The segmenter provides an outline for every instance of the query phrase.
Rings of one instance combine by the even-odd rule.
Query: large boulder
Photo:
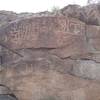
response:
[[[99,100],[100,98],[100,73],[99,75],[100,70],[99,66],[100,66],[100,36],[99,37],[100,31],[100,27],[96,25],[100,25],[99,16],[99,5],[90,5],[85,7],[81,7],[76,5],[70,5],[55,13],[43,12],[35,14],[29,13],[16,14],[8,13],[9,17],[5,15],[1,16],[0,23],[2,23],[5,19],[6,23],[1,25],[0,30],[0,57],[1,61],[0,72],[0,83],[8,87],[13,92],[9,93],[7,89],[0,87],[0,94],[1,92],[0,98],[9,100],[8,97],[13,98],[17,97],[18,100],[51,100],[49,99],[56,100]],[[92,25],[86,25],[90,23]]]
[[[11,49],[15,50],[28,48],[32,48],[37,49],[44,48],[50,50],[52,51],[50,52],[56,55],[64,58],[72,55],[76,55],[80,54],[88,52],[87,51],[87,47],[85,33],[85,24],[78,20],[71,18],[63,17],[59,16],[57,17],[34,17],[28,18],[13,22],[8,25],[0,31],[1,35],[1,39],[4,43],[6,45]]]
[[[16,95],[19,100],[33,100],[31,99],[40,100],[47,100],[51,98],[54,100],[81,100],[98,100],[100,97],[100,83],[95,82],[78,78],[67,74],[63,74],[63,73],[52,70],[45,71],[36,69],[37,70],[34,70],[34,66],[30,65],[25,65],[24,67],[20,66],[21,67],[13,67],[2,71],[5,73],[4,76],[3,84],[7,85],[8,87],[12,89],[13,93]]]
[[[92,4],[87,6],[81,7],[77,5],[71,5],[67,6],[62,9],[61,8],[61,13],[66,16],[71,17],[77,18],[78,19],[86,23],[86,24],[93,25],[100,25],[100,4]]]

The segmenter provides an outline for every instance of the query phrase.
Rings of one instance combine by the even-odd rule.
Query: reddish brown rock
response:
[[[4,77],[3,84],[4,84],[11,88],[13,92],[17,97],[20,100],[30,100],[34,99],[37,100],[53,98],[55,100],[66,100],[66,97],[69,100],[81,100],[79,99],[86,100],[98,100],[100,97],[100,84],[96,82],[86,80],[78,78],[72,76],[67,74],[63,74],[53,70],[49,70],[44,72],[40,70],[33,70],[32,66],[24,66],[24,68],[20,67],[14,67],[6,70],[5,75],[4,73]]]
[[[5,32],[7,36],[7,38],[6,42],[11,45],[11,47],[16,49],[27,48],[43,48],[41,47],[48,48],[52,48],[65,47],[63,46],[67,45],[67,40],[68,42],[73,35],[73,38],[78,37],[84,35],[84,26],[85,24],[79,21],[71,20],[65,17],[34,17],[36,18],[32,17],[34,18],[24,19],[20,21],[9,24],[8,27],[5,28],[6,31]]]
[[[99,44],[100,38],[99,34],[100,32],[100,27],[94,25],[99,25],[99,6],[96,5],[92,8],[89,6],[81,8],[81,7],[75,5],[73,6],[69,6],[65,8],[61,11],[58,11],[58,15],[52,13],[46,12],[35,14],[36,15],[30,14],[18,14],[14,21],[7,22],[7,25],[0,27],[0,61],[2,65],[0,68],[0,84],[8,87],[16,97],[20,100],[49,100],[47,99],[58,100],[99,100],[100,98],[100,73],[99,75],[100,70],[99,66],[100,60],[100,42]],[[1,88],[0,93],[3,92]],[[88,80],[92,78],[94,80]],[[7,91],[3,93],[8,93]],[[86,25],[91,24],[93,25]]]
[[[5,41],[4,39],[5,44],[9,47],[13,49],[38,48],[43,48],[54,49],[56,50],[50,51],[58,53],[57,54],[57,55],[60,54],[60,56],[65,57],[72,55],[75,55],[80,54],[84,52],[85,54],[87,51],[87,47],[85,33],[85,24],[78,20],[64,17],[32,17],[32,18],[20,20],[21,21],[14,22],[8,25],[4,30],[5,36]]]

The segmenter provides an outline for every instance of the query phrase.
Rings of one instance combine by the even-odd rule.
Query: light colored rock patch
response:
[[[100,63],[96,63],[95,61],[87,60],[78,60],[77,63],[73,68],[73,69],[72,73],[77,76],[79,76],[85,78],[93,79],[100,80]]]

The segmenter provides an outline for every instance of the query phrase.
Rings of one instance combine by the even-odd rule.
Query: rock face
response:
[[[100,59],[100,37],[99,4],[95,5],[89,5],[85,7],[81,7],[76,5],[70,5],[58,11],[58,13],[43,12],[35,14],[29,13],[22,14],[18,14],[10,12],[1,11],[0,16],[1,20],[0,21],[1,25],[0,26],[0,80],[0,99],[5,100],[99,100],[100,98]],[[2,19],[2,15],[3,17],[5,19]],[[4,17],[4,13],[6,13],[5,15]]]
[[[76,64],[74,68],[73,66],[73,73],[78,76],[85,77],[83,78],[88,78],[100,80],[100,73],[99,75],[100,67],[99,68],[100,64],[90,60],[91,61],[80,60],[79,62],[78,60]]]
[[[63,15],[76,18],[90,25],[100,25],[100,17],[99,19],[100,15],[100,4],[92,4],[94,5],[90,5],[83,7],[78,6],[80,5],[70,5],[62,9],[61,11]]]
[[[8,25],[5,29],[4,33],[6,36],[6,40],[3,40],[13,49],[31,48],[58,48],[63,47],[70,44],[70,42],[72,38],[73,41],[78,42],[74,40],[77,39],[78,38],[83,42],[81,38],[84,40],[85,30],[84,32],[85,24],[79,21],[73,19],[69,19],[65,17],[34,17],[27,19],[12,23]]]
[[[100,84],[95,82],[82,79],[78,78],[72,76],[67,74],[63,74],[59,72],[53,70],[43,71],[43,69],[41,70],[37,70],[33,69],[33,66],[27,65],[23,67],[25,68],[19,68],[18,66],[7,70],[7,72],[4,77],[6,79],[3,81],[3,85],[4,83],[12,89],[10,90],[13,90],[15,95],[17,96],[19,100],[34,100],[32,99],[39,100],[43,99],[49,100],[47,99],[53,98],[53,100],[78,100],[82,99],[89,100],[93,100],[97,99],[98,100],[100,97],[99,92],[100,94]],[[17,90],[14,90],[15,89]]]
[[[0,11],[0,27],[5,25],[14,20],[17,18],[17,14],[9,11],[10,12],[4,11]]]

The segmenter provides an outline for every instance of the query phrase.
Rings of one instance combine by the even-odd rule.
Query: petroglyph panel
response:
[[[69,21],[68,26],[69,32],[75,35],[81,35],[85,33],[85,24],[76,20],[76,21],[72,19],[72,20]]]
[[[76,24],[75,22],[70,22],[69,24],[69,28],[70,32],[76,34],[76,35],[81,33],[81,28],[80,24]]]
[[[31,47],[38,48],[43,47],[52,48],[56,48],[61,47],[66,45],[70,39],[71,36],[74,35],[80,35],[82,34],[81,27],[81,23],[79,22],[70,22],[70,20],[68,18],[64,17],[36,17],[32,18],[26,19],[16,22],[12,23],[6,28],[6,32],[8,36],[7,36],[8,38],[6,40],[9,45],[13,48],[17,49],[22,48],[33,48]],[[84,27],[83,25],[82,27]]]

